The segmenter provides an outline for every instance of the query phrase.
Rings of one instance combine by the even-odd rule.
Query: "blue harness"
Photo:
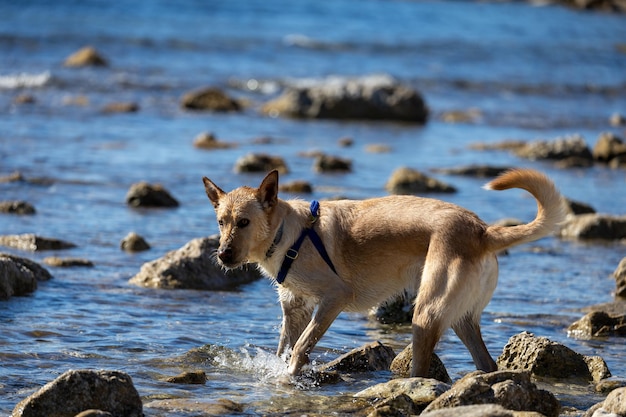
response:
[[[319,216],[319,201],[313,200],[310,206],[311,217],[310,218],[310,226],[304,228],[299,237],[286,253],[276,279],[279,284],[283,283],[293,262],[298,256],[298,252],[305,238],[308,236],[311,241],[322,258],[334,273],[338,275],[336,270],[327,252],[321,239],[313,227]]]

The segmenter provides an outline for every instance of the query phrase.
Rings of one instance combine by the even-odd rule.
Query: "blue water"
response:
[[[193,402],[226,397],[246,405],[246,413],[259,415],[268,410],[257,402],[270,398],[292,398],[299,403],[318,395],[349,395],[390,375],[368,374],[338,385],[301,390],[272,383],[285,369],[271,354],[277,344],[280,312],[273,287],[265,279],[233,292],[146,290],[127,283],[142,265],[195,238],[218,232],[200,180],[204,174],[226,189],[259,183],[262,174],[233,174],[234,161],[249,152],[262,152],[285,157],[291,171],[282,180],[304,179],[313,183],[318,200],[339,195],[356,198],[385,195],[384,184],[395,169],[405,165],[425,171],[474,163],[532,167],[547,172],[567,197],[593,205],[600,212],[624,215],[626,204],[626,172],[599,166],[589,169],[559,170],[549,163],[521,160],[505,152],[471,151],[469,144],[514,139],[535,140],[580,133],[592,147],[599,134],[608,130],[624,137],[624,128],[610,127],[608,119],[615,111],[626,115],[626,17],[518,2],[378,1],[132,1],[116,1],[0,1],[0,176],[19,171],[27,178],[50,178],[52,184],[0,183],[0,200],[26,200],[37,208],[36,216],[0,215],[0,234],[31,233],[72,241],[78,248],[61,252],[6,251],[38,261],[52,255],[90,258],[96,265],[93,269],[50,269],[54,276],[33,294],[0,303],[0,414],[9,414],[17,402],[69,368],[120,369],[129,372],[145,402],[147,415],[191,415],[183,411],[163,411],[149,403],[160,398],[183,398]],[[582,353],[603,355],[614,375],[626,378],[623,341],[616,339],[588,342],[567,338],[566,326],[582,316],[581,308],[612,300],[615,284],[610,275],[626,252],[623,243],[586,243],[547,238],[502,256],[499,286],[482,319],[486,341],[494,357],[500,354],[509,337],[524,330],[559,341]],[[344,77],[387,74],[421,91],[432,113],[426,126],[381,122],[296,121],[262,116],[257,109],[288,85],[335,76]],[[527,221],[535,216],[535,203],[522,192],[493,193],[481,189],[484,180],[440,175],[460,192],[440,197],[474,210],[488,222],[511,216]],[[409,342],[408,328],[387,328],[357,314],[341,315],[321,341],[314,355],[320,363],[377,338],[399,350]],[[179,106],[184,92],[214,85],[251,104],[242,114],[188,113]],[[138,211],[128,208],[123,201],[131,184],[142,180],[161,183],[182,203],[178,209]],[[473,369],[470,357],[453,335],[446,335],[437,349],[454,379]],[[337,175],[318,174],[302,151],[318,150],[353,159],[353,173]],[[66,57],[84,45],[93,45],[111,62],[108,68],[69,69],[61,65]],[[167,384],[160,380],[188,369],[204,369],[210,378],[205,386],[190,387]],[[206,130],[238,146],[230,150],[208,151],[193,148],[193,137]],[[130,231],[141,233],[153,249],[132,256],[119,250],[119,241]],[[482,115],[472,123],[444,124],[442,112],[478,108]],[[115,101],[133,101],[141,107],[137,113],[105,115],[101,107]],[[207,345],[209,359],[199,360],[186,352]],[[390,153],[367,153],[367,144],[388,144]],[[33,95],[35,104],[17,105],[12,101],[20,94]],[[338,138],[353,137],[353,147],[340,148]],[[272,144],[258,145],[255,138],[274,137]],[[595,395],[581,395],[583,405],[594,403]]]

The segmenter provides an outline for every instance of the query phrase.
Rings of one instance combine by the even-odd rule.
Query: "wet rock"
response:
[[[409,398],[417,410],[411,414],[418,414],[429,404],[438,397],[450,389],[450,385],[435,379],[416,377],[418,378],[403,378],[393,379],[388,382],[378,384],[365,389],[353,395],[358,398],[366,398],[372,402],[377,403],[383,400],[387,400],[405,396]]]
[[[286,163],[283,158],[277,156],[273,156],[265,154],[247,154],[236,161],[235,168],[235,172],[239,173],[250,172],[268,172],[275,169],[279,171],[279,173],[284,174],[288,172],[288,169]]]
[[[367,417],[402,417],[420,414],[421,410],[408,395],[400,393],[394,396],[382,399],[381,401],[375,402],[373,412],[369,413]]]
[[[15,97],[12,101],[13,104],[21,105],[24,104],[32,104],[36,103],[36,99],[35,96],[28,94],[20,94]]]
[[[401,84],[389,76],[371,76],[351,79],[339,78],[327,79],[315,85],[288,88],[281,96],[265,104],[261,111],[273,117],[282,116],[298,118],[333,119],[397,120],[424,124],[428,116],[428,110],[423,99],[419,93],[407,86]]]
[[[519,370],[528,372],[534,376],[564,379],[579,379],[585,381],[598,381],[611,375],[606,364],[599,366],[594,357],[584,356],[563,345],[543,337],[535,337],[532,333],[523,332],[510,338],[497,362],[500,369]]]
[[[115,417],[111,413],[104,411],[100,410],[90,409],[91,410],[86,410],[76,415],[75,417]]]
[[[44,263],[50,266],[57,267],[93,267],[94,263],[86,259],[76,258],[69,258],[51,257],[47,257],[43,259]]]
[[[626,379],[619,379],[615,378],[615,379],[611,378],[611,379],[602,380],[595,385],[595,391],[600,393],[604,393],[606,394],[618,388],[626,387]]]
[[[145,408],[150,409],[154,409],[156,412],[149,415],[163,415],[163,412],[168,413],[164,415],[181,415],[181,411],[186,413],[182,415],[188,415],[188,413],[195,413],[191,415],[209,416],[232,415],[240,415],[244,410],[244,405],[235,402],[227,399],[218,399],[210,402],[200,401],[196,399],[176,398],[150,401],[145,404]]]
[[[0,204],[0,213],[14,214],[23,215],[32,215],[36,213],[34,206],[24,201],[2,201]]]
[[[592,150],[594,160],[604,163],[609,163],[614,158],[626,155],[626,145],[621,138],[610,132],[605,132],[600,135]]]
[[[67,57],[63,64],[68,67],[100,66],[107,66],[109,62],[93,47],[89,46],[81,49],[77,51],[68,57]]]
[[[120,248],[125,251],[130,252],[137,252],[149,250],[150,246],[144,238],[135,232],[131,232],[123,238],[120,244]]]
[[[44,268],[35,262],[27,259],[7,254],[0,253],[0,300],[6,300],[13,296],[18,296],[25,295],[34,291],[37,287],[38,281],[46,281],[52,278],[51,274]]]
[[[521,140],[504,140],[499,142],[491,143],[485,143],[481,142],[472,144],[469,147],[470,149],[480,151],[491,151],[495,150],[500,151],[510,151],[514,152],[526,146],[528,142]]]
[[[619,155],[610,160],[609,165],[610,169],[626,169],[626,155]]]
[[[456,192],[455,188],[428,176],[416,170],[406,167],[402,167],[394,171],[386,184],[386,189],[389,193],[396,194],[415,194],[432,192],[451,193]]]
[[[626,257],[620,261],[618,266],[614,272],[613,275],[616,280],[616,296],[621,297],[626,297]]]
[[[6,235],[0,236],[0,245],[28,251],[54,250],[58,250],[74,248],[76,245],[72,244],[72,243],[57,239],[38,236],[34,234],[23,234],[19,235]]]
[[[577,135],[572,136],[564,137],[549,141],[536,141],[528,143],[521,147],[514,150],[514,152],[517,156],[533,160],[565,160],[571,158],[578,158],[592,162],[592,154],[585,141],[581,136]]]
[[[133,207],[178,207],[179,205],[178,201],[160,184],[152,184],[142,181],[131,186],[126,196],[126,203]]]
[[[410,343],[404,350],[395,357],[391,364],[390,369],[393,373],[402,377],[409,377],[412,365],[412,344]],[[451,379],[444,365],[436,353],[433,353],[428,373],[428,377],[434,379],[447,383],[452,383]]]
[[[313,167],[316,172],[350,172],[352,169],[352,161],[347,159],[329,155],[324,154],[317,157],[314,162]]]
[[[206,132],[203,132],[197,136],[194,140],[193,145],[197,148],[210,150],[219,149],[227,149],[232,148],[237,146],[234,144],[218,140],[214,134]]]
[[[573,216],[569,216],[561,226],[558,235],[565,238],[587,239],[616,240],[626,238],[626,216],[614,216],[603,214],[597,214],[585,214]]]
[[[142,401],[129,375],[125,373],[117,371],[70,370],[44,386],[38,391],[20,402],[13,411],[11,417],[72,417],[86,410],[99,410],[108,412],[116,416],[143,417]]]
[[[497,404],[509,410],[537,412],[547,417],[558,417],[560,409],[560,402],[548,391],[538,389],[530,380],[530,376],[527,372],[504,371],[498,371],[490,373],[485,373],[481,371],[476,371],[467,375],[455,383],[450,390],[444,393],[429,404],[424,411],[424,415],[431,411],[469,405],[486,404]]]
[[[239,111],[242,109],[242,105],[236,100],[230,97],[224,92],[217,88],[207,88],[196,91],[190,92],[184,95],[181,101],[182,108],[196,110],[205,110],[219,112],[226,112]]]
[[[392,348],[388,347],[377,341],[352,350],[325,365],[320,366],[318,370],[328,372],[328,371],[351,372],[362,372],[384,370],[389,370],[392,362],[396,355]]]
[[[569,213],[574,215],[587,214],[596,213],[596,210],[591,206],[585,203],[574,201],[569,199],[565,199],[565,200]]]
[[[481,178],[491,178],[496,177],[512,168],[510,167],[497,166],[483,165],[471,165],[469,166],[460,167],[454,168],[442,168],[433,170],[434,172],[446,175],[457,175]]]
[[[301,181],[295,180],[297,181],[292,181],[287,183],[281,184],[278,189],[282,192],[293,193],[305,194],[309,194],[313,192],[313,186],[309,182],[305,181]]]
[[[582,417],[622,417],[626,416],[626,388],[622,388],[618,388],[610,392],[607,396],[605,400],[590,408]]]
[[[215,253],[219,245],[219,237],[215,235],[210,237],[193,239],[181,248],[169,252],[161,258],[143,264],[138,274],[131,278],[129,283],[145,287],[176,289],[227,290],[231,290],[241,285],[257,280],[261,275],[256,268],[242,269],[223,271],[215,261]]]
[[[595,337],[617,336],[626,337],[626,315],[610,315],[603,311],[595,311],[587,314],[579,320],[569,326],[568,331],[573,337],[589,339]]]
[[[508,410],[501,406],[496,404],[484,404],[482,405],[471,405],[461,406],[437,410],[421,414],[420,417],[546,417],[541,414],[534,412],[521,412]]]
[[[106,105],[102,108],[102,113],[133,113],[139,111],[139,106],[137,103],[129,102],[113,102],[115,103],[110,103]]]
[[[592,10],[598,10],[606,12],[613,12],[622,13],[626,12],[626,3],[622,0],[557,0],[557,2],[567,6],[572,7],[577,9]]]
[[[186,384],[196,384],[201,385],[205,384],[207,380],[206,373],[203,371],[188,371],[175,376],[169,377],[165,381],[171,383]]]

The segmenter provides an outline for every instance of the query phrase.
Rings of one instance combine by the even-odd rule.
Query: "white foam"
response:
[[[10,75],[0,75],[0,89],[6,89],[29,88],[44,86],[51,78],[51,74],[48,70],[44,72],[36,74],[22,73]]]

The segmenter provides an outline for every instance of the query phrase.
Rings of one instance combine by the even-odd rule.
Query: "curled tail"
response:
[[[484,186],[484,188],[491,190],[504,190],[514,188],[524,189],[534,196],[537,201],[538,209],[536,218],[530,223],[511,227],[499,226],[488,226],[486,233],[486,243],[488,250],[493,252],[502,250],[512,246],[536,240],[555,231],[557,225],[564,220],[566,213],[564,201],[561,195],[551,180],[542,173],[528,169],[514,169],[506,172]]]

